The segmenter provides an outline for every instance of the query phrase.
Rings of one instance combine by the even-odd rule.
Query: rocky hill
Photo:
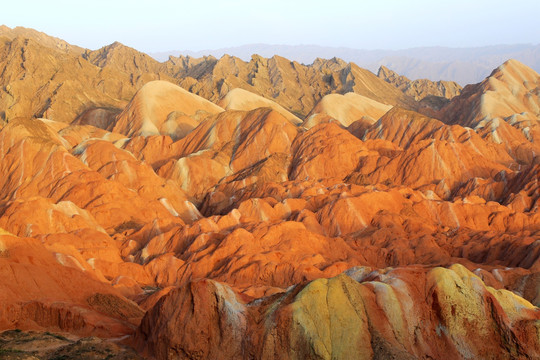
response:
[[[389,69],[383,66],[380,66],[377,76],[382,79],[393,85],[418,101],[430,96],[435,96],[450,99],[460,94],[462,88],[458,83],[447,81],[439,81],[435,82],[425,79],[411,81],[407,77],[400,75]]]
[[[463,359],[476,358],[529,359],[540,358],[540,138],[538,134],[538,73],[516,61],[507,62],[481,83],[467,87],[440,109],[422,103],[368,71],[336,59],[318,60],[309,67],[278,57],[267,59],[255,55],[248,63],[236,58],[172,58],[163,64],[118,43],[93,51],[67,51],[44,44],[37,38],[3,38],[0,104],[0,172],[0,331],[0,355],[48,358],[87,356],[160,359],[209,358]]]

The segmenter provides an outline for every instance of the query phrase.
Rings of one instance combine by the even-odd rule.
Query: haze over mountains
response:
[[[210,55],[219,58],[225,54],[236,56],[246,61],[250,59],[252,54],[258,54],[264,57],[270,57],[277,55],[305,64],[310,64],[318,58],[331,58],[336,57],[348,62],[352,62],[375,73],[380,66],[385,66],[411,79],[422,79],[455,81],[462,86],[478,82],[490,74],[491,70],[510,58],[518,60],[538,72],[540,71],[540,44],[501,45],[470,48],[427,47],[398,50],[364,50],[339,47],[327,47],[312,45],[299,45],[295,46],[285,45],[252,44],[236,47],[195,51],[183,50],[169,51],[149,54],[160,61],[166,61],[170,55],[175,56],[182,55],[196,57],[201,57]]]
[[[236,57],[172,57],[162,63],[143,53],[115,42],[97,50],[82,49],[30,29],[1,27],[0,38],[0,332],[0,354],[14,358],[237,359],[449,359],[537,359],[540,352],[540,74],[513,58],[499,63],[483,81],[463,87],[450,81],[414,80],[383,66],[376,73],[339,59],[316,59],[310,66],[278,56],[252,56],[248,62]]]

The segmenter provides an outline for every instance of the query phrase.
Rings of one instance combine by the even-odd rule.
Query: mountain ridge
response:
[[[353,62],[375,73],[380,66],[385,66],[397,72],[414,80],[421,79],[455,81],[462,86],[478,82],[487,76],[492,69],[509,58],[515,58],[536,70],[540,72],[540,44],[497,45],[467,48],[433,47],[421,47],[398,50],[367,50],[338,47],[332,47],[313,45],[283,45],[252,44],[243,46],[195,51],[178,51],[154,52],[148,54],[159,60],[166,61],[170,55],[176,56],[180,54],[195,57],[210,55],[217,57],[227,54],[239,57],[244,60],[249,60],[251,54],[256,53],[266,57],[270,57],[276,54],[304,64],[310,64],[318,57],[330,58],[337,57],[342,58],[348,62]]]
[[[242,88],[277,103],[295,116],[303,118],[323,96],[333,92],[344,93],[353,91],[377,101],[412,109],[417,107],[415,100],[367,70],[335,58],[328,60],[319,59],[310,67],[278,56],[267,59],[254,54],[249,62],[228,55],[218,59],[211,57],[201,59],[185,58],[171,58],[165,63],[159,63],[150,56],[117,42],[93,51],[86,50],[82,53],[68,52],[41,44],[40,37],[26,40],[20,37],[6,40],[1,50],[5,55],[1,67],[8,70],[0,80],[0,103],[5,105],[1,120],[11,119],[15,114],[33,117],[45,117],[66,122],[70,122],[83,113],[97,108],[114,113],[119,112],[142,85],[151,80],[166,80],[174,83],[193,93],[216,103],[234,88]],[[84,89],[88,83],[94,84],[91,89]],[[30,77],[27,69],[36,69]],[[17,79],[13,78],[14,73],[20,74]],[[29,32],[31,36],[38,32]]]

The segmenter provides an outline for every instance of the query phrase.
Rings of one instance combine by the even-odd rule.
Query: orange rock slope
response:
[[[65,102],[66,112],[60,117],[32,112],[46,96],[46,90],[28,103],[5,109],[0,131],[0,240],[0,330],[17,329],[59,332],[74,337],[93,335],[127,343],[145,357],[158,359],[225,358],[447,359],[456,358],[532,359],[540,357],[540,153],[537,86],[540,75],[512,60],[480,84],[469,86],[440,110],[425,107],[365,70],[333,60],[316,62],[308,69],[278,57],[267,60],[256,57],[248,64],[236,59],[173,59],[162,65],[114,44],[97,52],[87,53],[80,58],[115,76],[114,91],[84,95],[91,98],[109,97],[100,108],[77,96]],[[160,73],[171,73],[179,61],[184,70],[174,75],[181,85],[218,102],[222,107],[162,79]],[[328,81],[335,70],[350,79],[338,95]],[[11,89],[14,98],[23,97],[28,84],[20,79]],[[23,49],[32,52],[32,41],[51,52],[54,43],[33,39]],[[62,47],[66,58],[82,53],[77,48]],[[6,47],[25,42],[14,35],[5,39]],[[139,73],[137,80],[118,88],[128,74]],[[262,87],[274,92],[276,102],[263,98]],[[300,96],[311,83],[319,95]],[[54,101],[47,109],[56,113],[63,107]],[[228,73],[226,65],[237,67],[237,74]],[[225,84],[243,89],[224,91]],[[259,66],[260,72],[252,78],[253,66]],[[52,99],[71,95],[59,92]]]

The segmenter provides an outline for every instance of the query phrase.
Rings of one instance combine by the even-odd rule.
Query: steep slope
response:
[[[346,62],[353,62],[375,73],[380,66],[384,66],[412,79],[429,79],[434,81],[443,80],[454,81],[464,86],[482,81],[496,67],[508,59],[513,58],[540,72],[540,44],[531,44],[499,45],[476,47],[464,47],[454,48],[437,46],[395,50],[364,50],[341,47],[330,47],[311,45],[298,45],[252,44],[235,47],[197,51],[180,50],[161,53],[150,54],[160,61],[165,61],[172,55],[182,54],[197,58],[205,56],[213,56],[219,58],[225,54],[238,57],[244,60],[248,60],[254,52],[267,58],[277,54],[299,63],[310,64],[320,58],[328,58],[337,57],[342,59]]]
[[[299,124],[301,120],[278,104],[272,101],[240,88],[235,88],[230,91],[223,98],[219,100],[218,105],[228,110],[242,110],[247,111],[262,107],[269,107],[278,112],[294,124]]]
[[[364,178],[372,168],[363,167],[357,175],[350,181],[372,182],[383,182],[387,181],[410,185],[414,188],[438,184],[440,188],[436,191],[440,197],[447,198],[454,188],[472,177],[490,178],[500,171],[510,172],[508,167],[514,162],[503,147],[486,141],[469,129],[458,126],[447,126],[437,120],[428,118],[416,113],[395,108],[389,112],[376,123],[366,130],[362,139],[381,139],[390,141],[402,148],[403,152],[394,155],[385,163],[380,162],[371,174]]]
[[[185,79],[179,84],[189,90],[215,102],[234,88],[241,88],[269,99],[273,99],[279,104],[296,115],[303,116],[308,113],[318,99],[331,91],[332,87],[324,81],[318,73],[313,69],[277,56],[267,59],[254,55],[249,63],[236,58],[225,55],[217,61],[209,59],[208,65],[198,64],[192,67],[185,67],[181,70],[184,74]],[[312,92],[314,96],[303,96]],[[182,63],[190,66],[187,62]]]
[[[118,42],[115,42],[94,51],[85,51],[83,57],[96,66],[111,74],[118,73],[122,73],[132,75],[130,83],[135,86],[140,86],[146,82],[149,75],[157,75],[157,78],[166,77],[165,73],[160,73],[163,69],[163,65],[156,61],[151,57],[145,54]]]
[[[344,126],[348,126],[357,120],[364,118],[369,121],[374,122],[391,109],[390,105],[383,104],[364,96],[353,93],[348,93],[344,95],[336,94],[330,94],[323,97],[312,110],[308,115],[306,120],[309,124],[309,118],[318,114],[325,114],[337,120]]]
[[[42,34],[30,31],[12,32],[8,34],[20,33],[19,38],[4,37],[1,43],[2,71],[0,100],[3,110],[1,117],[3,121],[17,116],[44,117],[58,121],[73,122],[77,117],[80,124],[95,124],[96,111],[108,117],[116,115],[145,83],[154,80],[166,80],[180,85],[191,92],[214,102],[226,96],[229,91],[238,88],[274,101],[285,110],[279,110],[290,119],[306,116],[320,99],[328,94],[354,92],[383,103],[413,109],[418,106],[415,101],[368,71],[336,59],[315,61],[312,65],[306,66],[277,56],[267,59],[255,55],[250,62],[244,62],[237,58],[225,56],[218,60],[210,57],[202,59],[182,58],[173,58],[162,64],[142,53],[116,42],[95,51],[71,49],[66,45],[57,46],[54,38],[49,39]]]
[[[348,64],[339,59],[323,60],[319,59],[312,64],[308,66],[293,62],[278,56],[267,59],[254,55],[248,63],[237,58],[226,55],[218,60],[211,57],[202,59],[184,58],[171,58],[166,64],[170,72],[182,78],[180,85],[190,91],[213,101],[217,101],[233,89],[240,88],[273,100],[292,113],[302,118],[306,116],[323,96],[332,93],[341,93],[354,92],[387,105],[399,105],[407,108],[414,109],[418,106],[414,100],[372,73],[353,64]]]
[[[436,82],[425,79],[419,79],[412,81],[406,77],[398,74],[382,65],[378,71],[377,76],[382,79],[398,88],[406,94],[412,97],[416,100],[427,106],[438,110],[448,102],[447,100],[451,99],[461,93],[462,87],[455,82],[447,81],[438,81]]]
[[[49,48],[79,55],[83,53],[84,49],[78,46],[72,45],[61,39],[54,37],[48,35],[42,32],[29,28],[18,26],[12,29],[4,25],[0,25],[0,37],[5,37],[12,40],[18,37],[32,39],[42,45]]]
[[[0,118],[5,121],[21,116],[32,117],[45,117],[56,121],[71,122],[85,111],[95,108],[114,109],[122,109],[136,92],[137,88],[148,81],[167,77],[159,73],[147,72],[148,68],[132,65],[133,72],[119,71],[114,67],[98,67],[86,59],[96,60],[91,56],[92,52],[81,55],[61,49],[44,46],[37,40],[17,37],[12,40],[3,39],[0,43]]]
[[[454,123],[475,128],[484,126],[488,121],[498,118],[502,120],[511,121],[513,115],[520,115],[528,120],[540,120],[540,91],[540,74],[515,60],[509,60],[492,72],[490,76],[480,83],[465,87],[461,95],[455,98],[441,110],[440,118],[447,123]]]
[[[153,201],[148,201],[135,191],[120,182],[110,180],[97,171],[108,172],[103,163],[94,170],[87,165],[87,144],[73,148],[72,153],[67,141],[57,134],[41,121],[21,118],[12,121],[0,131],[0,138],[2,157],[0,168],[11,175],[0,179],[1,189],[0,200],[7,202],[29,200],[36,196],[51,199],[53,204],[63,201],[71,202],[71,209],[65,211],[68,217],[79,211],[79,209],[85,210],[106,230],[113,233],[125,223],[145,223],[156,216],[167,218],[171,216],[170,211],[158,200],[162,197],[154,194]],[[114,153],[116,148],[112,146],[108,151],[102,147],[100,156],[107,157],[106,163],[117,160],[118,152]],[[113,166],[112,170],[117,176],[123,172],[127,172],[128,176],[141,176],[132,169]],[[29,220],[26,225],[26,229],[31,235],[33,223]],[[55,220],[49,217],[48,222],[54,227]],[[126,211],[118,212],[117,209],[125,207]],[[137,210],[144,204],[145,211]],[[127,203],[132,203],[134,207],[129,207]],[[71,218],[76,222],[80,218]],[[158,187],[152,191],[159,191]]]
[[[297,137],[293,144],[292,152],[294,155],[291,164],[291,170],[289,176],[292,179],[313,179],[336,178],[342,179],[355,170],[358,166],[360,157],[367,156],[368,150],[364,144],[345,130],[333,123],[320,124],[310,129]],[[328,166],[336,155],[339,154],[340,161],[332,166]]]
[[[353,63],[350,63],[342,74],[343,78],[345,92],[354,92],[377,101],[388,105],[399,106],[408,109],[414,110],[419,106],[412,97],[410,97],[378,77],[368,70],[364,69]]]
[[[503,145],[515,160],[517,166],[539,162],[540,116],[540,75],[531,69],[514,60],[509,60],[493,71],[491,75],[479,84],[466,86],[461,96],[456,97],[438,113],[434,115],[447,123],[454,123],[475,128],[482,137],[491,142]]]
[[[180,138],[188,134],[188,127],[194,128],[198,122],[206,116],[222,112],[222,108],[167,81],[152,81],[147,83],[138,91],[122,113],[118,115],[114,125],[111,130],[132,137],[138,135],[146,136],[162,134],[169,135],[173,138]]]
[[[449,269],[437,268],[427,271],[421,268],[397,269],[366,274],[372,269],[361,268],[354,272],[329,279],[321,279],[293,287],[285,293],[251,302],[239,296],[229,286],[210,280],[196,281],[170,292],[146,315],[137,334],[139,347],[145,354],[154,354],[159,359],[199,356],[210,358],[221,357],[246,359],[255,354],[264,360],[277,357],[285,359],[308,358],[368,359],[387,358],[412,359],[425,356],[435,359],[481,357],[497,354],[502,358],[524,359],[540,355],[540,342],[537,335],[537,325],[540,314],[534,306],[506,290],[497,291],[484,285],[481,279],[461,266],[453,266]],[[194,313],[188,309],[199,309]]]
[[[297,128],[279,113],[268,108],[260,108],[249,112],[228,111],[207,119],[188,135],[171,146],[176,155],[165,164],[159,168],[158,173],[165,178],[172,179],[178,182],[183,189],[194,198],[201,200],[210,189],[227,176],[243,171],[250,167],[265,161],[275,154],[288,154],[293,140],[297,133]],[[286,169],[277,168],[276,172],[286,172]]]
[[[88,266],[84,268],[76,257],[63,254],[58,244],[54,253],[39,240],[30,238],[22,238],[2,234],[0,238],[0,271],[4,280],[0,286],[0,305],[3,310],[0,315],[0,328],[15,328],[24,330],[47,329],[71,333],[81,336],[119,337],[131,333],[144,313],[136,304],[122,296],[120,292],[101,280],[94,270]]]

